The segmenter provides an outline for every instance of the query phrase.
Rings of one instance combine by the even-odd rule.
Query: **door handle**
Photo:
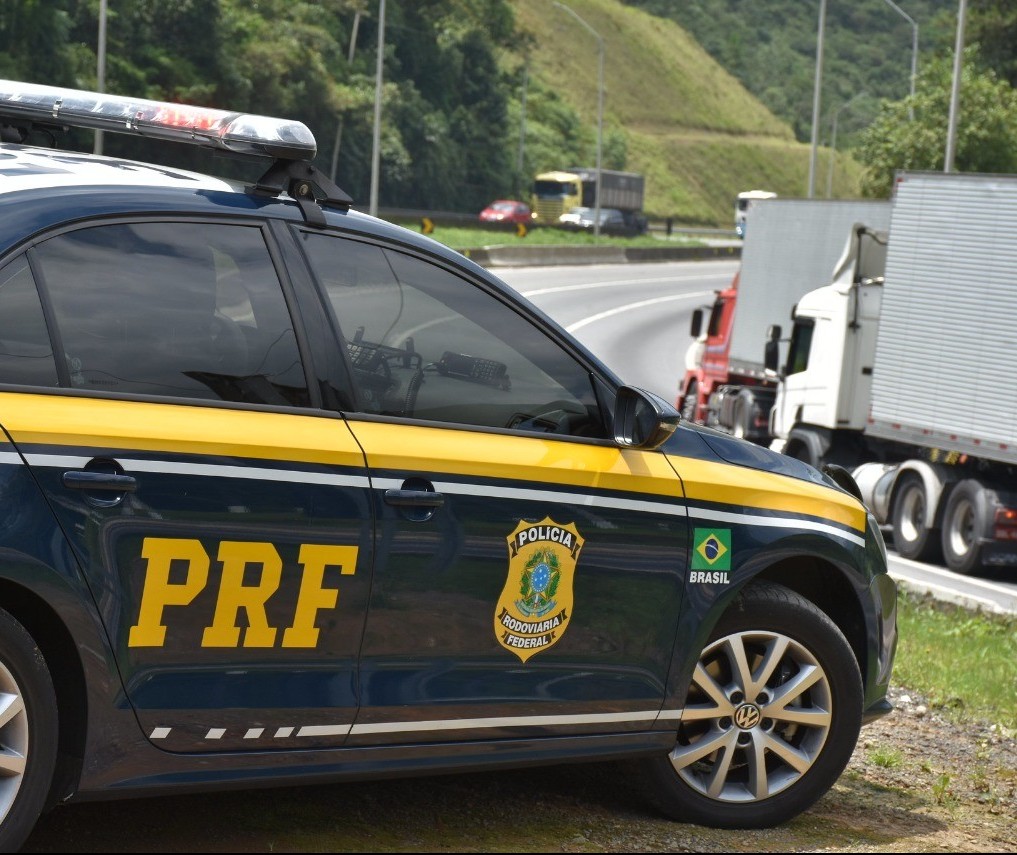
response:
[[[129,475],[109,472],[81,470],[63,472],[62,482],[65,487],[73,489],[89,490],[103,490],[119,492],[135,492],[137,488],[137,482],[135,478]]]
[[[387,504],[398,507],[420,507],[436,509],[441,507],[445,503],[443,494],[431,491],[398,489],[387,489],[384,495],[384,499]]]

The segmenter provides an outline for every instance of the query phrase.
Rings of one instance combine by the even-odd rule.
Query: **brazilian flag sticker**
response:
[[[695,528],[694,534],[691,570],[731,570],[731,529]]]

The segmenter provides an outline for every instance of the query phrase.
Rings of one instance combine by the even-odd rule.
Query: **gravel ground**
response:
[[[654,813],[622,768],[612,764],[579,765],[529,770],[63,806],[44,816],[23,852],[834,852],[1017,852],[1017,738],[985,723],[954,723],[907,689],[893,689],[894,712],[865,728],[849,766],[835,787],[809,811],[781,828],[762,831],[720,831],[670,822]]]

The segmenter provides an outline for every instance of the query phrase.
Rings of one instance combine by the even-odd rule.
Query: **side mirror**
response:
[[[779,342],[781,335],[781,327],[778,325],[769,325],[767,333],[768,339],[765,344],[764,349],[764,368],[769,372],[777,373],[779,363]]]
[[[703,311],[701,308],[697,308],[692,312],[691,319],[690,334],[693,339],[698,338],[701,332],[703,320]]]
[[[652,450],[658,448],[673,434],[681,418],[679,412],[662,399],[644,390],[629,386],[623,386],[617,390],[614,415],[614,440],[619,446]]]

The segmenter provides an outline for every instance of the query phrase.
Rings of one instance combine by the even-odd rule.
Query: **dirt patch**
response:
[[[62,806],[43,818],[23,852],[711,852],[1017,852],[1017,739],[985,723],[956,724],[908,690],[892,689],[895,712],[866,727],[842,779],[811,810],[781,828],[762,831],[720,831],[670,822],[652,811],[633,782],[614,764],[575,765],[541,769]]]

